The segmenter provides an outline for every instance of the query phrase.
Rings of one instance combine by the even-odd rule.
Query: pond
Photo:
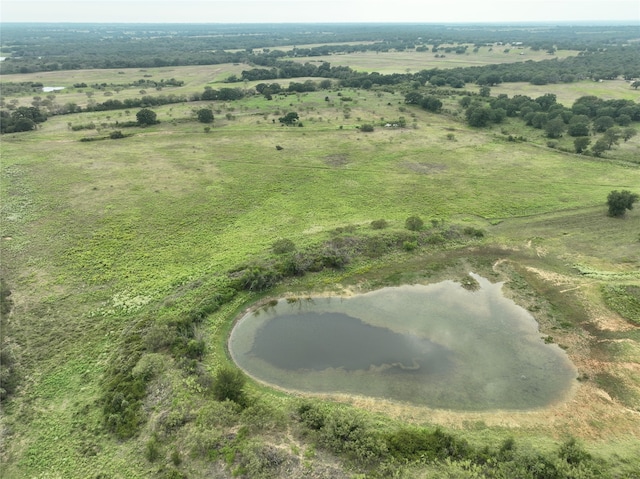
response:
[[[54,87],[48,86],[46,87],[42,87],[42,91],[47,93],[50,92],[59,91],[65,89],[65,87]]]
[[[502,285],[472,274],[481,287],[471,292],[452,280],[430,285],[409,285],[386,288],[350,297],[318,297],[299,299],[281,299],[246,314],[235,325],[229,339],[229,350],[234,361],[252,377],[277,387],[302,392],[354,394],[452,410],[529,409],[544,407],[566,399],[578,374],[564,351],[555,344],[545,344],[534,319],[528,312],[503,296]]]

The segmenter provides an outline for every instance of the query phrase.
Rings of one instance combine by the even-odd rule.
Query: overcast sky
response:
[[[234,0],[173,0],[0,0],[0,17],[3,22],[108,22],[139,23],[239,23],[344,22],[421,22],[434,23],[451,22],[480,23],[503,22],[547,22],[622,21],[632,24],[640,24],[640,0],[401,0]]]

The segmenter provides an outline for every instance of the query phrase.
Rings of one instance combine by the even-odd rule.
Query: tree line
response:
[[[462,54],[471,46],[516,44],[538,50],[570,49],[589,54],[631,47],[630,40],[637,38],[637,29],[632,26],[541,26],[515,29],[509,26],[393,25],[191,25],[46,25],[4,24],[1,48],[9,56],[0,66],[1,74],[100,68],[139,68],[230,63],[240,63],[260,65],[284,57],[316,56],[361,51],[374,51],[378,52],[432,49]],[[295,46],[286,52],[274,47],[291,45],[322,44],[316,47]]]

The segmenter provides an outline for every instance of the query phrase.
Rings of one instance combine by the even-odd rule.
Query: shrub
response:
[[[238,369],[227,367],[223,367],[217,371],[212,390],[214,397],[219,401],[229,400],[234,402],[239,405],[244,406],[246,405],[246,396],[244,388],[245,387],[246,379],[243,373]]]
[[[276,254],[281,254],[288,253],[294,251],[296,247],[293,241],[289,239],[280,239],[275,241],[272,245],[272,251]]]
[[[321,404],[305,401],[298,406],[297,411],[301,422],[308,428],[314,431],[318,431],[324,427],[327,413],[324,407]]]
[[[446,242],[446,238],[440,233],[430,234],[425,240],[425,243],[431,245],[438,245],[442,244]]]
[[[125,138],[125,136],[120,130],[116,130],[116,131],[111,132],[109,136],[111,140],[112,139],[118,139]]]
[[[370,124],[365,124],[360,127],[360,131],[365,132],[373,132],[374,130],[374,126]]]
[[[145,455],[146,459],[150,462],[154,462],[160,458],[160,446],[158,440],[154,435],[146,444],[145,449]]]
[[[577,442],[575,438],[570,438],[565,442],[561,445],[558,453],[559,457],[564,460],[569,464],[574,465],[574,466],[587,461],[591,459],[591,455],[580,446]]]
[[[619,191],[615,190],[610,192],[607,198],[608,212],[609,216],[616,217],[620,217],[624,215],[627,209],[629,210],[633,209],[633,204],[640,199],[639,194],[632,193],[628,190]]]
[[[390,452],[395,457],[399,459],[411,460],[424,459],[430,460],[459,459],[464,459],[471,455],[472,450],[468,443],[462,439],[458,439],[453,435],[446,433],[439,429],[432,432],[421,428],[414,428],[406,427],[386,435],[386,442]]]
[[[411,216],[406,219],[405,224],[406,229],[413,231],[418,231],[422,229],[424,225],[423,221],[420,217],[416,216]]]
[[[371,228],[376,230],[380,229],[384,229],[388,227],[388,223],[387,221],[383,219],[378,219],[380,220],[375,220],[371,222]]]
[[[273,286],[281,278],[277,271],[269,267],[261,265],[253,265],[242,271],[238,279],[238,286],[242,289],[252,291],[263,291]]]
[[[376,237],[366,238],[363,253],[370,258],[375,258],[379,257],[388,252],[388,246],[386,242],[382,238]]]
[[[188,341],[186,349],[186,357],[193,359],[201,359],[206,349],[206,345],[203,339],[192,339]]]
[[[465,227],[463,231],[465,235],[472,236],[470,237],[480,238],[484,237],[484,231],[480,229],[477,229],[473,227]]]
[[[405,251],[411,251],[415,250],[418,246],[418,245],[417,241],[404,241],[402,246]]]
[[[315,257],[313,262],[318,266],[320,266],[320,270],[326,267],[338,269],[342,267],[349,262],[349,256],[347,252],[336,247],[327,246]]]
[[[322,443],[335,453],[345,453],[357,461],[363,463],[369,463],[383,459],[388,454],[386,441],[375,432],[362,413],[352,410],[332,410],[327,414],[325,422],[320,431],[320,438]]]

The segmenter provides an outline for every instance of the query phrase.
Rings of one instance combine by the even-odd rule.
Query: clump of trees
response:
[[[14,392],[18,385],[20,376],[18,370],[18,347],[9,335],[9,323],[7,319],[13,308],[13,301],[11,297],[11,291],[4,278],[0,278],[0,401],[4,401]]]
[[[0,133],[10,133],[30,131],[36,129],[38,124],[47,120],[46,116],[38,107],[19,107],[11,112],[4,110],[0,112]]]
[[[289,112],[284,116],[279,118],[279,122],[283,124],[283,125],[292,126],[296,124],[299,124],[299,116],[297,112]]]

